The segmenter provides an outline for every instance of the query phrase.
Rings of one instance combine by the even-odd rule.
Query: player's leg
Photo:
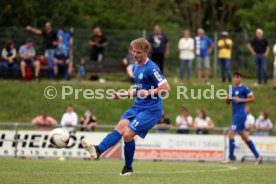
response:
[[[244,129],[243,131],[241,131],[240,135],[241,137],[248,146],[249,147],[251,151],[254,155],[256,159],[256,164],[260,164],[262,161],[262,159],[259,154],[254,145],[254,144],[250,139],[248,135]]]
[[[232,130],[231,129],[228,133],[229,143],[229,159],[230,161],[234,161],[235,159],[234,153],[235,147],[235,142],[234,138],[236,134],[236,132]]]
[[[133,132],[133,131],[128,128],[126,128],[123,134],[124,142],[124,148],[125,164],[123,170],[121,171],[121,175],[125,176],[126,175],[131,175],[133,171],[132,167],[132,163],[134,158],[135,146],[134,136],[137,134]]]

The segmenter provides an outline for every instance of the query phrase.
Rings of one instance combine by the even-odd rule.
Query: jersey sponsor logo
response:
[[[160,74],[156,71],[155,70],[154,75],[159,82],[162,81],[162,78]]]
[[[235,95],[238,96],[239,95],[239,91],[235,91]]]
[[[143,73],[140,73],[139,75],[139,79],[142,80],[143,78]]]

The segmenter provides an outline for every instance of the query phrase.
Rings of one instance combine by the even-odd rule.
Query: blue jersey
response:
[[[232,90],[232,94],[231,92],[230,97],[232,97],[232,106],[233,116],[235,116],[241,114],[246,114],[245,109],[245,107],[246,103],[244,102],[235,103],[234,98],[237,97],[244,99],[253,94],[251,90],[247,87],[240,84],[239,86],[233,86]]]
[[[138,65],[138,63],[134,64],[133,71],[133,75],[136,86],[137,95],[138,94],[139,90],[143,89],[146,90],[154,89],[163,84],[167,82],[159,68],[154,62],[149,59],[148,59],[146,63],[141,66]],[[134,106],[137,106],[139,109],[144,110],[142,109],[149,110],[157,110],[162,111],[162,99],[158,96],[154,99],[150,96],[146,98],[140,98],[137,96]]]

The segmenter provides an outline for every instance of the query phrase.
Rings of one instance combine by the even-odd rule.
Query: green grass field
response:
[[[129,89],[130,85],[125,75],[126,74],[106,74],[102,77],[108,81],[105,83],[94,82],[88,81],[84,81],[78,84],[75,80],[69,81],[61,81],[55,82],[47,80],[44,80],[38,83],[33,81],[29,82],[13,81],[0,81],[0,99],[1,103],[0,110],[0,118],[1,122],[30,122],[34,116],[40,114],[43,109],[48,109],[50,115],[60,121],[62,114],[65,112],[67,104],[72,103],[79,116],[83,115],[85,108],[89,107],[93,108],[94,113],[97,117],[100,124],[110,124],[115,125],[124,111],[133,104],[133,100],[127,100],[89,99],[91,100],[84,99],[82,93],[80,92],[77,99],[74,99],[74,95],[61,100],[61,92],[62,86],[70,86],[76,89],[91,89],[95,90],[100,88],[103,89]],[[224,100],[217,99],[213,100],[204,99],[198,100],[180,98],[182,99],[177,99],[177,85],[181,86],[185,85],[190,90],[207,89],[211,87],[204,84],[198,84],[194,78],[190,84],[184,83],[180,83],[174,84],[172,76],[169,80],[171,87],[170,97],[164,101],[164,108],[167,114],[174,124],[176,116],[180,113],[180,108],[183,104],[188,107],[193,117],[195,117],[197,109],[202,108],[207,109],[210,116],[218,127],[227,127],[231,121],[231,107],[226,105]],[[249,85],[252,89],[256,97],[256,102],[252,106],[254,115],[258,116],[259,111],[266,111],[268,112],[273,123],[275,123],[276,119],[275,109],[276,99],[275,97],[276,93],[271,89],[271,80],[268,86],[253,87],[254,80],[249,79],[245,79],[244,84]],[[45,98],[43,93],[45,88],[50,85],[57,88],[58,94],[56,98],[51,100]],[[215,86],[215,89],[227,89],[227,85],[220,84],[220,79],[211,80]]]
[[[271,184],[276,183],[276,179],[275,175],[276,171],[276,165],[268,164],[259,165],[257,166],[251,163],[242,164],[224,165],[217,163],[202,163],[180,162],[164,162],[136,161],[134,164],[134,169],[135,175],[122,177],[119,174],[123,165],[123,161],[77,161],[39,160],[16,160],[9,159],[5,160],[1,159],[0,162],[0,184],[33,184],[31,183],[39,184],[59,183],[70,184],[107,183],[105,184],[122,183],[132,184],[137,183],[146,184],[165,183],[180,184],[184,183],[191,184],[234,184],[238,183],[245,184]]]

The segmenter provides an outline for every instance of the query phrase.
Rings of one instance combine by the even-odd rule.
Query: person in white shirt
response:
[[[275,57],[274,62],[273,78],[273,90],[276,91],[276,43],[273,48],[273,53]]]
[[[252,110],[251,106],[246,106],[245,110],[247,114],[246,120],[245,123],[245,127],[247,131],[251,131],[254,130],[255,126],[255,117],[253,116],[251,112]]]
[[[268,114],[265,112],[260,112],[259,117],[256,121],[256,126],[255,124],[256,130],[254,135],[261,136],[268,136],[269,134],[269,130],[270,132],[273,128],[273,125],[271,121],[268,117]]]
[[[190,32],[187,30],[186,29],[183,33],[183,37],[179,40],[178,46],[180,53],[179,57],[180,59],[180,72],[179,74],[180,80],[183,80],[184,74],[184,69],[186,70],[187,78],[188,82],[190,80],[191,76],[192,65],[192,61],[194,58],[195,57],[194,52],[194,38],[193,40],[190,36]]]
[[[189,132],[189,128],[193,126],[193,120],[192,116],[190,116],[188,108],[184,106],[182,106],[181,109],[181,114],[176,117],[176,127],[178,127],[177,133],[182,134],[188,134]]]
[[[210,129],[214,128],[214,124],[210,117],[208,117],[207,112],[203,109],[199,109],[201,110],[197,110],[197,116],[194,121],[194,128],[196,128],[196,134],[207,134],[209,133],[209,129]]]
[[[66,113],[63,114],[61,121],[61,126],[70,133],[74,133],[75,131],[75,126],[76,126],[78,121],[78,117],[76,113],[74,112],[73,107],[70,103],[67,107],[67,109]]]

